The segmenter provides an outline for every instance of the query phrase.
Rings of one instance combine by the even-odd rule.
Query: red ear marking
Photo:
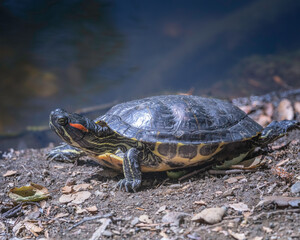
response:
[[[78,124],[69,123],[70,125],[71,126],[81,130],[85,132],[88,132],[88,129],[83,126],[84,125]]]

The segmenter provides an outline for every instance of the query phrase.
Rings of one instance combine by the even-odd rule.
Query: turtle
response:
[[[300,129],[300,122],[295,120],[274,121],[264,128],[253,120],[242,110],[228,102],[223,100],[190,95],[161,95],[135,100],[115,105],[103,115],[93,120],[76,113],[70,113],[62,109],[56,109],[50,113],[50,127],[65,143],[54,148],[48,153],[48,159],[73,162],[86,154],[103,166],[123,171],[124,178],[117,183],[117,187],[126,191],[135,191],[141,186],[142,178],[142,172],[155,172],[192,167],[206,163],[221,164],[227,161],[234,163],[240,162],[252,153],[256,147],[266,147],[270,143],[283,136],[293,129]]]

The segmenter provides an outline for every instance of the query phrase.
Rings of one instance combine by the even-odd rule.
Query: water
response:
[[[299,30],[300,14],[300,2],[292,0],[257,0],[249,1],[219,0],[211,2],[203,1],[140,1],[136,0],[102,1],[98,0],[82,1],[76,0],[56,1],[52,0],[28,1],[4,0],[0,6],[0,79],[0,133],[7,134],[19,132],[30,126],[47,125],[49,112],[59,106],[72,111],[89,106],[112,102],[129,100],[152,95],[193,91],[193,94],[220,97],[231,97],[261,94],[271,91],[300,87],[300,35]],[[5,146],[29,146],[22,136],[21,144],[14,139],[4,139]],[[41,146],[36,143],[48,143],[43,134],[31,146]],[[278,76],[280,81],[275,81]]]

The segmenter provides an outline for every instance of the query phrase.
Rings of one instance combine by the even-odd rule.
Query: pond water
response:
[[[207,1],[197,0],[181,1],[177,0],[151,1],[127,0],[106,1],[100,0],[69,0],[61,1],[53,0],[28,1],[6,0],[0,2],[0,79],[0,131],[5,143],[0,150],[11,145],[20,146],[14,139],[7,141],[6,136],[20,132],[29,126],[47,126],[49,112],[58,107],[73,111],[91,106],[134,99],[152,95],[192,92],[193,94],[227,98],[257,94],[300,87],[300,34],[299,30],[300,16],[300,1],[288,0],[257,0],[245,1],[225,0]],[[42,135],[37,142],[48,143]],[[21,137],[23,146],[28,146]]]

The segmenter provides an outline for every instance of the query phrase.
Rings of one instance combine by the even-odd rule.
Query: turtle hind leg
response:
[[[285,135],[290,131],[294,129],[300,129],[300,122],[295,120],[285,120],[281,121],[274,121],[272,122],[262,131],[260,139],[262,142],[262,144],[268,144]]]
[[[123,170],[125,178],[119,181],[117,185],[118,188],[119,186],[119,189],[126,188],[124,189],[128,192],[131,188],[134,192],[140,187],[142,179],[142,175],[140,167],[139,158],[139,153],[140,153],[137,149],[133,148],[130,148],[126,153],[124,157],[123,164]]]
[[[72,163],[76,161],[81,157],[85,155],[86,155],[83,151],[77,148],[71,146],[67,144],[62,144],[52,149],[47,155],[47,159],[52,160],[64,162],[70,162]]]

